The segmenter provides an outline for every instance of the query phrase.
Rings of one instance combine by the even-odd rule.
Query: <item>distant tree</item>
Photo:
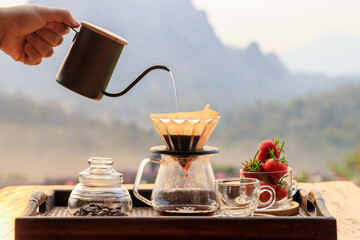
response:
[[[358,185],[360,185],[360,145],[358,149],[358,150],[353,153],[349,154],[346,158],[345,156],[344,162],[341,163],[333,162],[330,163],[330,168],[340,177],[344,178],[348,180],[351,180]]]

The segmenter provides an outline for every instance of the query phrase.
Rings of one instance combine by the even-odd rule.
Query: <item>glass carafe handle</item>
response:
[[[137,174],[135,180],[133,188],[133,192],[134,194],[138,199],[151,206],[153,206],[152,202],[146,198],[139,194],[138,190],[141,180],[144,168],[146,164],[150,162],[160,164],[161,160],[149,158],[147,158],[142,160],[138,168]]]

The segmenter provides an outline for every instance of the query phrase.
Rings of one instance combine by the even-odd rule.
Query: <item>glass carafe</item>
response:
[[[165,146],[152,148],[153,153],[161,154],[161,160],[150,158],[145,159],[140,163],[134,185],[134,193],[137,198],[154,208],[160,215],[212,215],[218,209],[219,205],[217,200],[214,182],[215,178],[210,161],[211,156],[219,151],[215,148],[207,147],[199,151],[170,151],[166,150]],[[152,193],[151,200],[147,199],[139,194],[138,190],[144,167],[149,162],[160,164]]]
[[[79,184],[76,185],[71,194],[68,201],[68,209],[70,213],[75,216],[125,216],[129,215],[132,209],[132,202],[131,197],[126,187],[122,185],[123,175],[112,168],[113,162],[111,158],[94,157],[88,160],[89,168],[79,173]]]

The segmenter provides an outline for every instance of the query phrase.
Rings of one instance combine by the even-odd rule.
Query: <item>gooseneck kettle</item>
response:
[[[59,70],[56,77],[57,82],[63,86],[81,95],[94,100],[101,100],[104,95],[110,97],[118,97],[124,95],[142,79],[146,75],[153,70],[160,69],[171,72],[166,66],[156,65],[148,68],[141,74],[128,86],[122,91],[118,93],[107,93],[106,89],[118,60],[124,47],[128,42],[123,38],[105,29],[90,23],[82,21],[80,31],[73,29],[76,33],[72,45]]]

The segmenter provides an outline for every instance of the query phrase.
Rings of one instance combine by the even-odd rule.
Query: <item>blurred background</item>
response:
[[[68,8],[79,21],[87,21],[107,29],[127,39],[129,43],[123,51],[108,87],[108,92],[115,92],[122,89],[148,67],[157,64],[167,65],[173,72],[177,83],[181,111],[201,110],[208,103],[222,117],[207,145],[219,147],[220,152],[211,159],[217,177],[238,176],[242,163],[253,157],[261,141],[274,138],[285,141],[285,154],[299,181],[316,181],[349,179],[360,185],[360,60],[360,17],[358,13],[360,2],[353,0],[297,0],[293,1],[277,0],[272,1],[262,0],[245,1],[231,0],[130,0],[76,0],[31,0],[27,2],[20,0],[0,0],[1,7],[19,4],[32,3]],[[152,113],[176,112],[174,92],[169,74],[164,71],[153,71],[125,96],[118,98],[104,98],[99,102],[87,99],[69,91],[56,83],[55,76],[71,44],[75,32],[71,31],[65,38],[64,43],[55,49],[54,55],[37,66],[27,66],[16,62],[0,51],[0,187],[18,184],[72,184],[77,182],[77,173],[87,168],[87,158],[94,156],[112,157],[115,161],[115,168],[124,175],[125,183],[132,183],[140,160],[150,155],[149,147],[162,144],[148,117]],[[155,172],[150,169],[147,175],[149,181],[153,180]]]

